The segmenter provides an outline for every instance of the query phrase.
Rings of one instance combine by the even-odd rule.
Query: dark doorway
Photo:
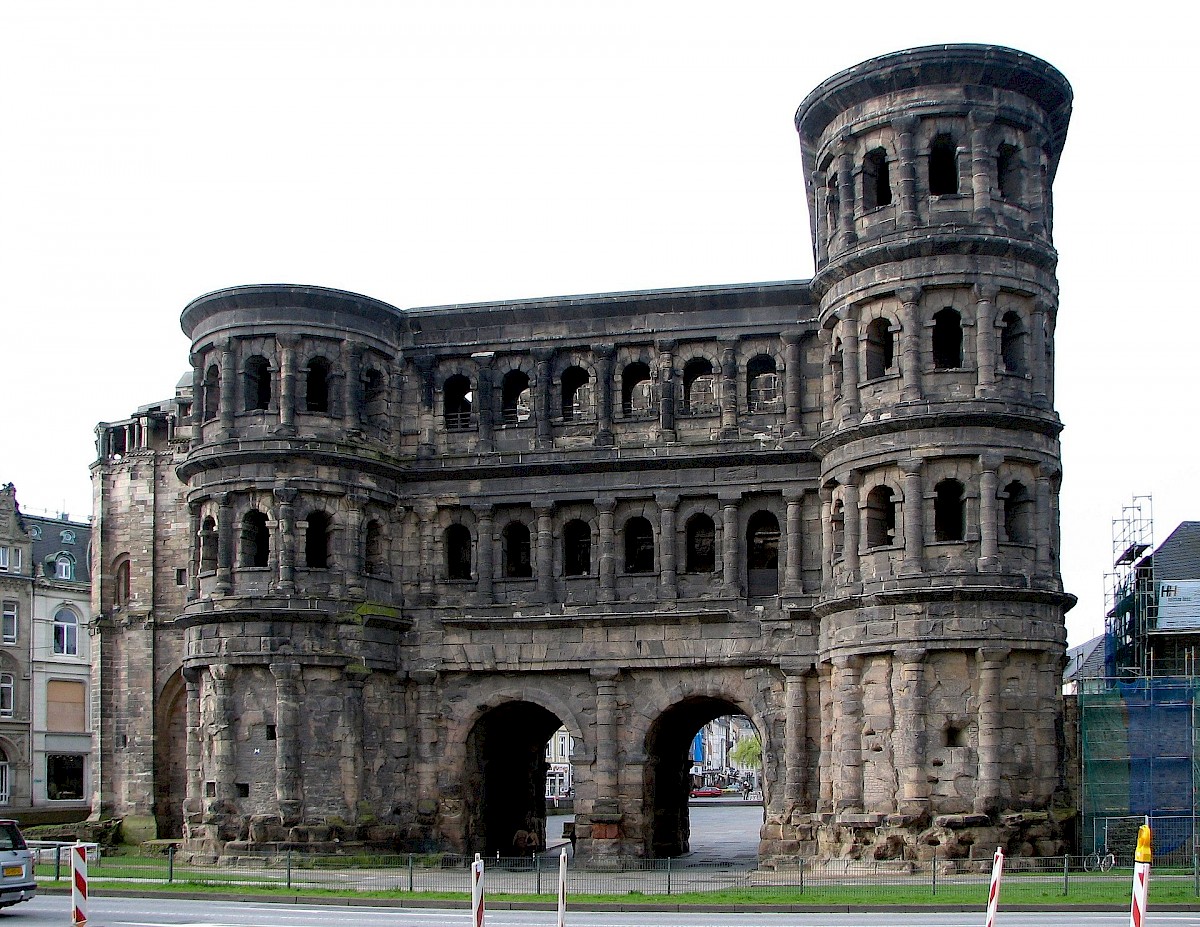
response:
[[[183,803],[186,792],[186,691],[181,674],[177,671],[165,685],[157,708],[155,722],[155,780],[154,813],[158,838],[175,838],[183,836]]]

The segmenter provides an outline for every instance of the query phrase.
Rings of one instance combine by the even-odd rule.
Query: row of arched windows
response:
[[[329,360],[320,355],[310,359],[301,371],[301,391],[298,397],[300,410],[308,413],[329,414],[333,412],[332,380],[334,368]],[[275,371],[266,357],[256,354],[246,358],[242,370],[242,404],[244,412],[265,411],[270,409],[276,396]],[[358,399],[363,419],[370,424],[384,424],[387,407],[387,379],[384,372],[372,366],[361,372]],[[203,421],[208,422],[219,416],[223,400],[220,367],[215,363],[208,366],[202,384],[203,393],[199,403]]]
[[[930,337],[930,349],[934,368],[948,370],[964,367],[964,331],[961,313],[952,307],[945,307],[934,314]],[[896,358],[895,331],[889,319],[880,317],[872,320],[866,327],[864,341],[865,378],[869,380],[886,376],[894,372]],[[1029,331],[1020,313],[1009,309],[1000,319],[1000,366],[1005,373],[1024,376],[1028,371],[1028,353]],[[840,363],[840,358],[835,357],[834,364]]]

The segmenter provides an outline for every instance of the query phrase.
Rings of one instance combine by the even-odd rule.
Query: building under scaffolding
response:
[[[1081,647],[1071,674],[1077,683],[1082,767],[1082,844],[1085,852],[1105,846],[1120,855],[1132,853],[1137,824],[1147,816],[1153,818],[1156,856],[1178,855],[1189,860],[1200,844],[1197,816],[1200,811],[1200,676],[1196,667],[1200,646],[1200,522],[1184,522],[1160,545],[1154,549],[1151,497],[1136,497],[1113,524],[1113,561],[1103,648],[1093,647],[1091,658]]]

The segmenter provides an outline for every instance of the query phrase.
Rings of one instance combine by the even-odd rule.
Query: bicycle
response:
[[[1098,871],[1107,872],[1112,869],[1115,864],[1116,860],[1115,854],[1110,851],[1107,846],[1105,846],[1084,857],[1083,863],[1085,871]]]

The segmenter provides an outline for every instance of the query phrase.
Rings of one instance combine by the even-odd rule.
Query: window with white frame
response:
[[[53,650],[55,654],[61,655],[78,656],[78,618],[74,611],[69,608],[64,607],[57,610],[54,617],[53,628]]]
[[[55,559],[55,578],[63,580],[72,580],[74,576],[74,566],[73,561],[67,556],[61,555]]]
[[[9,571],[10,555],[10,549],[4,546],[0,546],[0,572],[5,572]]]
[[[19,604],[15,601],[3,600],[2,623],[0,627],[0,637],[3,643],[16,643],[19,630]]]
[[[0,805],[5,805],[9,804],[11,799],[9,765],[6,754],[0,749]]]
[[[15,680],[13,674],[3,673],[0,677],[0,718],[10,718],[14,716],[15,704]]]

